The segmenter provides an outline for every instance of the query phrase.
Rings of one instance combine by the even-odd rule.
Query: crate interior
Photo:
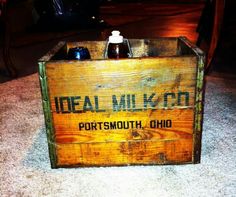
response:
[[[182,40],[178,38],[160,38],[158,39],[129,39],[130,46],[133,54],[133,58],[148,57],[160,57],[177,56],[192,55],[194,54],[192,49]],[[79,47],[87,47],[90,53],[91,59],[95,59],[93,60],[100,59],[104,59],[104,55],[106,50],[107,45],[107,41],[83,41],[81,42],[71,42],[65,43],[65,45],[61,48],[52,56],[51,60],[66,60],[67,58],[67,53],[70,48]]]

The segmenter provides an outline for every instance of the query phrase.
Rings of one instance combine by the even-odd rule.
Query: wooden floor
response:
[[[19,77],[25,76],[34,73],[38,71],[37,60],[53,47],[58,41],[63,40],[69,41],[92,40],[105,40],[110,34],[112,30],[116,29],[120,30],[124,37],[129,38],[145,38],[168,37],[186,36],[189,39],[194,43],[196,42],[198,35],[196,30],[204,4],[202,1],[191,1],[191,3],[156,3],[153,1],[141,1],[137,3],[119,3],[109,2],[101,6],[101,18],[105,20],[110,26],[104,29],[98,28],[87,29],[79,28],[76,30],[72,30],[64,32],[41,32],[29,33],[23,32],[19,33],[12,38],[12,44],[11,55]],[[0,58],[0,83],[12,79],[4,74],[4,65],[1,56]],[[219,68],[222,68],[222,59],[226,53],[226,59],[229,53],[219,51],[217,56],[221,58],[217,62]],[[223,65],[223,71],[226,70],[228,72],[231,68]],[[230,38],[228,38],[226,45],[230,43]]]
[[[167,4],[161,3],[161,4],[146,2],[148,3],[143,2],[141,3],[124,3],[112,5],[102,6],[101,14],[105,21],[121,31],[127,38],[144,38],[167,37],[185,36],[195,43],[198,35],[196,29],[203,7],[203,3],[181,4]],[[105,30],[105,36],[111,32]]]

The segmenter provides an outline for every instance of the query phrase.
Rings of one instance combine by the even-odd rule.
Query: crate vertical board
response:
[[[142,164],[171,164],[198,163],[200,159],[202,121],[204,54],[185,38],[181,38],[139,39],[131,39],[130,42],[134,57],[129,59],[111,60],[103,58],[106,43],[102,41],[92,41],[69,43],[60,43],[51,51],[39,61],[39,74],[40,80],[50,156],[52,167],[101,166],[131,165]],[[91,54],[91,60],[82,61],[66,60],[66,52],[70,48],[76,46],[86,46]]]

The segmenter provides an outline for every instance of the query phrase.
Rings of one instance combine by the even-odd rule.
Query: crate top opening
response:
[[[167,57],[190,56],[203,55],[202,51],[184,37],[178,37],[176,38],[168,38],[146,39],[129,39],[130,46],[133,54],[133,58],[150,58]],[[50,61],[59,60],[68,61],[67,54],[70,48],[79,47],[84,47],[88,48],[91,58],[91,60],[105,60],[104,56],[106,49],[107,41],[83,41],[79,42],[60,42],[47,54],[38,61]],[[79,60],[74,60],[77,61]]]

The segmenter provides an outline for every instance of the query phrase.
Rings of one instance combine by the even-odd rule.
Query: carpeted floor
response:
[[[0,183],[0,197],[17,196],[28,196],[73,197],[77,196],[81,197],[88,196],[104,197],[109,196],[126,196],[130,197],[135,196],[192,196],[215,196],[236,196],[236,87],[235,78],[224,79],[219,77],[207,77],[204,123],[202,147],[202,160],[200,164],[193,165],[163,166],[138,166],[94,168],[60,169],[52,169],[50,168],[41,102],[40,91],[37,73],[27,77],[0,84],[0,174],[1,178]]]

